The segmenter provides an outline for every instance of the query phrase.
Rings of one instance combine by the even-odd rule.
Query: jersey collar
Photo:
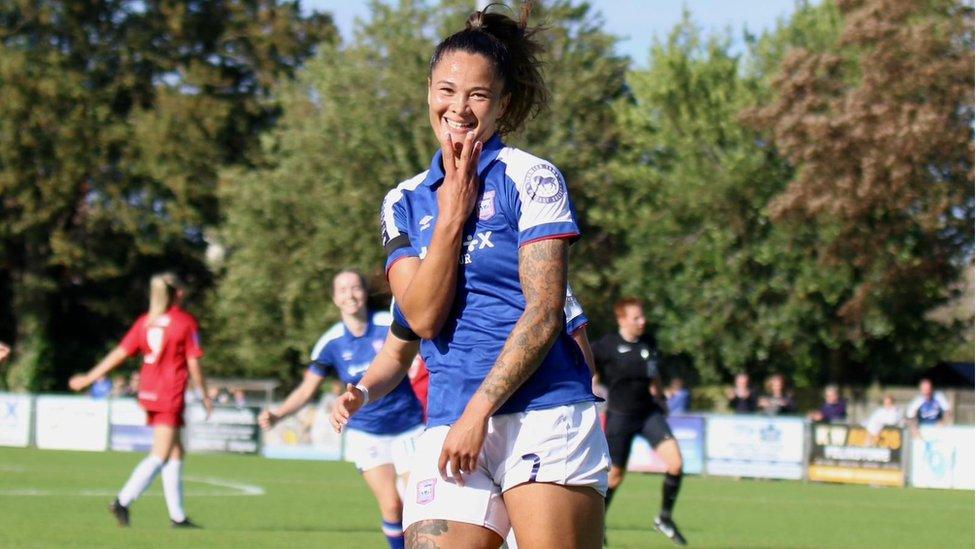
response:
[[[503,147],[505,146],[501,139],[500,134],[495,133],[488,141],[484,143],[478,165],[478,174],[483,177],[485,171],[494,161]],[[430,165],[428,174],[423,184],[433,187],[438,185],[442,182],[445,175],[442,163],[442,151],[438,150],[435,154]]]

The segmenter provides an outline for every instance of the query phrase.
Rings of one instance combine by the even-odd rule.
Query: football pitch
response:
[[[380,515],[352,463],[271,460],[252,456],[190,455],[185,468],[186,507],[190,517],[205,527],[198,531],[172,531],[158,480],[132,508],[132,528],[119,529],[105,508],[143,454],[71,452],[0,448],[0,547],[228,547],[253,549],[263,547],[383,548],[387,546],[378,529]],[[674,516],[693,547],[974,547],[974,492],[822,485],[788,481],[757,481],[686,477]],[[616,496],[608,518],[610,548],[669,547],[672,543],[652,530],[651,521],[659,506],[661,476],[630,474]]]

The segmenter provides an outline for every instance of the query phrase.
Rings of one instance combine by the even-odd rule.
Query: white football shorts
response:
[[[584,402],[540,410],[494,416],[489,420],[487,433],[476,471],[464,476],[464,487],[453,483],[449,465],[446,479],[441,478],[438,468],[438,460],[450,426],[440,426],[428,429],[417,440],[416,452],[404,496],[403,528],[423,520],[437,519],[468,523],[486,527],[496,532],[504,539],[510,530],[510,523],[501,495],[510,488],[529,482],[542,482],[573,486],[589,486],[602,495],[606,494],[610,462],[607,444],[594,402]]]
[[[397,475],[408,473],[413,460],[415,443],[420,434],[424,432],[424,425],[420,425],[402,433],[383,435],[372,434],[356,429],[347,429],[345,440],[345,460],[354,462],[357,468],[362,472],[386,464],[393,464]]]

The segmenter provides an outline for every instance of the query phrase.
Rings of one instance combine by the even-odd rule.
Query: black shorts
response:
[[[648,441],[652,448],[656,448],[660,443],[674,438],[664,414],[659,411],[654,411],[647,414],[631,414],[616,412],[610,410],[606,411],[606,433],[611,461],[614,466],[625,468],[629,457],[634,437],[639,434]]]

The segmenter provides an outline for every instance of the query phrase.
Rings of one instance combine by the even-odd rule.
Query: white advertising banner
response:
[[[706,472],[713,475],[764,478],[799,479],[803,478],[805,424],[802,418],[784,418],[757,416],[708,416],[706,423]]]
[[[139,405],[137,399],[127,398],[111,399],[110,408],[110,446],[111,450],[145,452],[151,450],[153,435],[152,428],[146,425],[147,418],[146,413]]]
[[[976,464],[976,451],[973,446],[976,441],[973,427],[962,426],[949,427],[920,427],[921,438],[916,438],[912,441],[911,476],[911,484],[918,487],[937,488],[974,489],[974,464]]]
[[[339,460],[342,456],[342,437],[334,431],[329,420],[334,399],[323,397],[320,403],[307,405],[293,415],[281,421],[270,430],[263,433],[262,455],[271,458],[325,460]]]
[[[35,403],[35,439],[37,448],[46,449],[105,451],[108,446],[109,422],[109,404],[107,400],[96,400],[86,396],[37,396]]]
[[[28,395],[5,393],[0,393],[0,446],[8,446],[27,447],[30,442],[31,414],[32,410],[31,405],[32,396]]]

